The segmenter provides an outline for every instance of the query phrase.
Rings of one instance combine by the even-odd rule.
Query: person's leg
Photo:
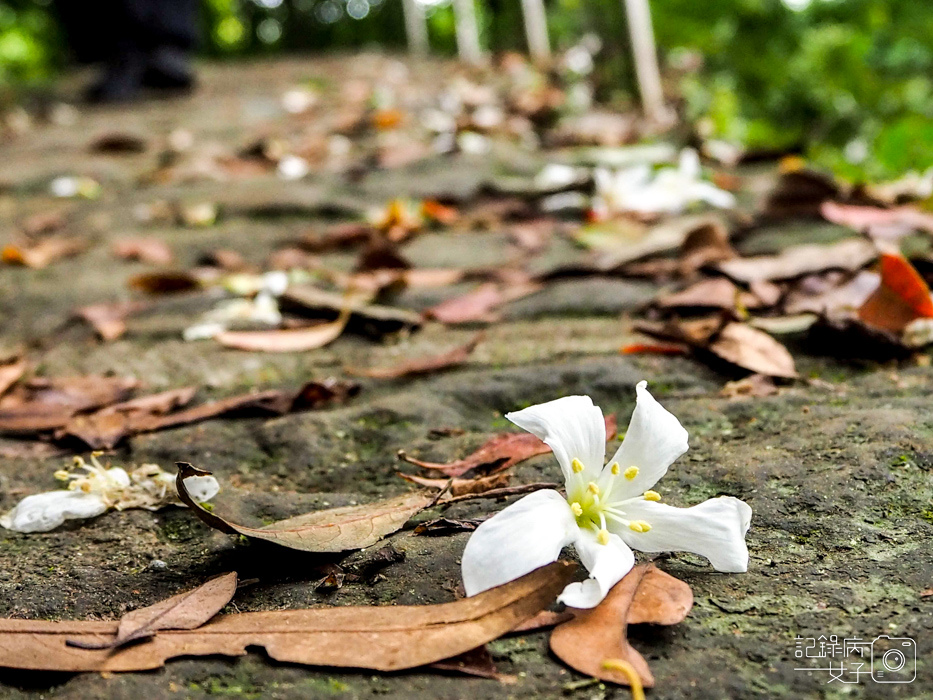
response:
[[[133,0],[140,13],[137,19],[141,40],[146,49],[147,56],[146,67],[142,77],[143,84],[149,87],[168,89],[189,89],[193,84],[194,78],[190,65],[190,54],[197,42],[197,6],[195,0]]]

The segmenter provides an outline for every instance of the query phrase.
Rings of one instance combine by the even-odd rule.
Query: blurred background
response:
[[[933,41],[933,4],[905,0],[654,0],[651,5],[667,98],[702,139],[722,139],[751,152],[796,153],[850,181],[889,178],[933,165]],[[233,62],[247,58],[377,50],[387,52],[405,52],[404,16],[400,0],[201,0],[199,57]],[[50,0],[0,0],[0,93],[7,104],[26,94],[50,90],[71,61],[68,46]],[[623,5],[619,0],[549,0],[546,4],[550,40],[556,51],[566,50],[587,36],[600,38],[601,48],[592,78],[596,100],[614,109],[626,110],[638,103]],[[526,49],[519,0],[476,0],[482,46],[493,53]],[[451,0],[424,0],[432,55],[452,57],[457,53]]]

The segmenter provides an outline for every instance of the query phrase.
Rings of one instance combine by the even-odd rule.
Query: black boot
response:
[[[146,67],[145,57],[140,52],[133,50],[121,52],[107,63],[100,78],[86,90],[85,97],[88,102],[97,103],[115,103],[128,102],[138,98],[141,92],[143,75]]]
[[[157,48],[148,55],[144,72],[142,74],[142,84],[147,87],[165,90],[189,91],[194,85],[194,75],[191,69],[189,56],[187,52],[179,48],[168,46],[162,46]]]

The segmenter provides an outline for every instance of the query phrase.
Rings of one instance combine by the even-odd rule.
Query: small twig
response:
[[[453,476],[447,480],[446,484],[442,487],[433,500],[426,508],[431,508],[435,506],[444,494],[447,493],[451,488],[454,480]]]
[[[451,498],[439,504],[445,506],[454,503],[470,500],[490,498],[498,498],[524,494],[545,489],[549,489],[556,490],[560,488],[560,484],[549,482],[539,482],[535,483],[494,489],[480,493],[474,494],[467,494]]]

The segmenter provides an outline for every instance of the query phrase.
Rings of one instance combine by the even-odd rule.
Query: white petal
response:
[[[219,482],[212,476],[193,476],[185,479],[185,486],[189,494],[195,502],[202,503],[208,501],[216,495],[220,489]],[[171,476],[173,491],[174,485],[175,477]]]
[[[646,389],[646,381],[636,384],[637,402],[623,442],[615,454],[609,461],[609,465],[618,462],[623,472],[632,465],[640,470],[632,481],[621,477],[613,492],[613,500],[635,497],[652,488],[665,473],[670,465],[688,449],[688,434],[676,417],[661,406]]]
[[[523,410],[506,414],[506,418],[522,428],[536,435],[552,448],[567,481],[573,473],[571,465],[575,457],[583,463],[585,470],[582,475],[585,480],[593,480],[597,478],[604,464],[606,437],[605,423],[601,411],[588,396],[568,396],[553,401],[532,406]]]
[[[693,199],[703,201],[715,207],[726,209],[733,208],[737,205],[735,198],[730,192],[720,189],[709,183],[699,182],[701,183],[694,183],[691,189],[691,195]]]
[[[557,600],[574,608],[592,608],[599,604],[615,584],[631,570],[634,565],[634,553],[618,535],[610,534],[608,543],[604,545],[597,542],[596,535],[592,530],[580,530],[580,536],[575,540],[574,544],[579,556],[590,573],[590,578],[584,581],[568,584]]]
[[[462,573],[465,591],[468,597],[506,583],[556,560],[562,548],[574,541],[579,531],[569,505],[557,491],[543,490],[534,492],[509,506],[481,524],[473,533],[462,556]]]
[[[12,510],[0,517],[0,526],[15,531],[24,533],[47,532],[61,525],[66,519],[79,519],[95,517],[107,511],[108,507],[98,494],[79,491],[59,490],[27,496]]]
[[[638,500],[624,504],[627,518],[646,521],[652,527],[648,532],[640,533],[627,528],[617,530],[628,545],[637,550],[646,552],[685,551],[707,557],[715,569],[726,572],[747,572],[749,555],[744,537],[749,527],[752,511],[746,503],[733,497],[718,497],[689,508],[678,508],[652,501]]]

